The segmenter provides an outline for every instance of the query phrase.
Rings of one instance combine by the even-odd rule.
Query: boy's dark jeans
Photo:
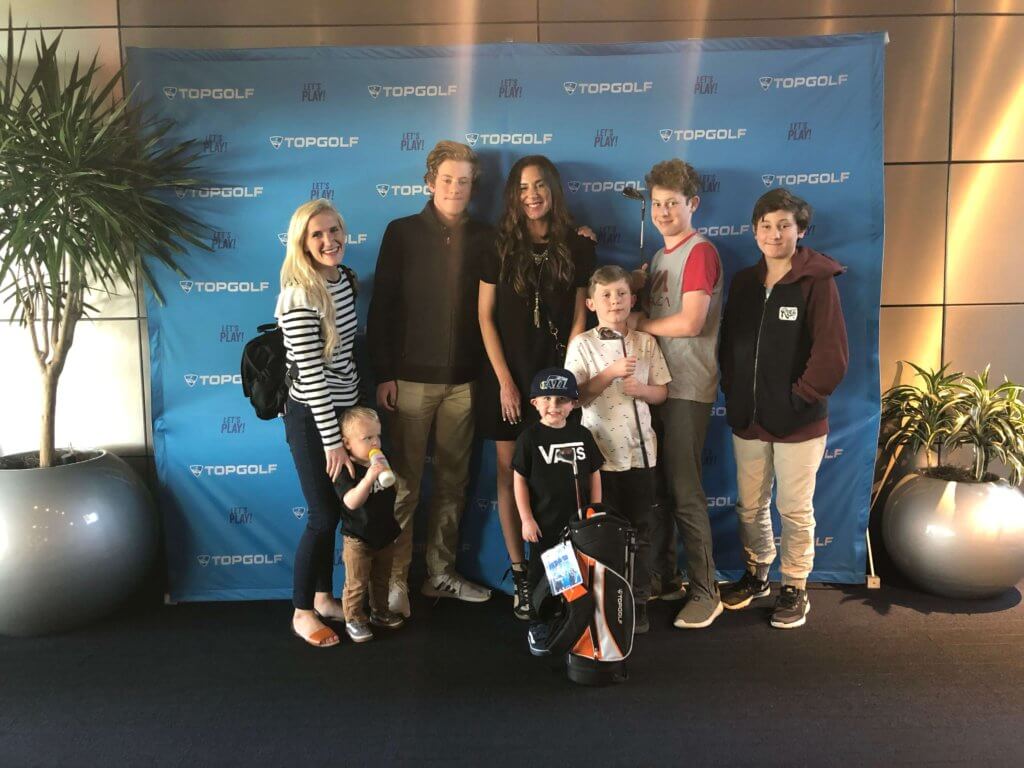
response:
[[[630,470],[614,472],[601,471],[602,502],[627,519],[637,532],[637,552],[635,557],[633,583],[634,599],[638,602],[646,602],[650,594],[651,569],[651,556],[650,539],[654,493],[654,469],[635,468]]]

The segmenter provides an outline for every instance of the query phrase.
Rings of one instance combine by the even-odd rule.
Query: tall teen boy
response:
[[[421,590],[425,595],[479,602],[488,600],[491,592],[455,572],[459,525],[464,506],[473,433],[472,384],[479,370],[482,347],[477,319],[478,256],[493,240],[493,230],[487,225],[470,219],[466,211],[479,169],[478,157],[468,145],[440,140],[427,156],[425,179],[432,196],[420,213],[391,221],[382,238],[368,320],[368,349],[377,382],[377,406],[391,413],[392,450],[389,455],[397,478],[395,516],[403,530],[396,544],[389,600],[390,610],[409,617],[408,576],[412,555],[413,517],[418,501],[430,427],[436,430],[434,481],[426,540],[426,579]]]
[[[714,245],[696,231],[691,220],[700,203],[700,179],[695,169],[680,159],[672,159],[655,164],[645,178],[650,193],[652,218],[665,243],[652,260],[649,290],[649,318],[638,318],[637,328],[656,337],[672,374],[667,399],[657,410],[664,429],[662,476],[671,499],[673,517],[683,541],[689,578],[686,600],[673,623],[678,628],[697,629],[709,626],[723,611],[715,578],[712,534],[702,482],[702,453],[718,384],[717,346],[722,304],[723,278],[720,259]],[[677,592],[680,587],[676,575],[675,530],[667,514],[657,525],[654,569],[663,593]]]
[[[812,207],[782,187],[764,194],[753,207],[752,224],[762,259],[736,274],[730,286],[724,317],[720,358],[728,421],[732,429],[737,471],[739,531],[748,566],[740,581],[722,587],[722,600],[727,609],[740,609],[769,594],[768,571],[777,554],[769,507],[773,484],[777,486],[777,505],[782,522],[781,551],[782,587],[770,620],[772,627],[787,629],[803,626],[810,608],[805,584],[813,567],[815,522],[813,504],[816,476],[825,448],[828,431],[828,397],[844,377],[848,363],[847,336],[835,278],[846,270],[838,262],[798,243],[811,223]]]

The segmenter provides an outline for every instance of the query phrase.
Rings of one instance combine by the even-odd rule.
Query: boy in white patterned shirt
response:
[[[598,315],[599,326],[575,337],[568,347],[565,365],[577,378],[583,410],[582,424],[591,431],[605,459],[601,472],[603,501],[629,520],[637,531],[637,552],[635,560],[633,589],[636,602],[636,633],[648,631],[646,604],[650,587],[650,534],[657,446],[648,405],[663,403],[668,393],[667,384],[671,379],[666,362],[655,339],[647,333],[628,330],[627,321],[635,301],[629,273],[620,267],[611,265],[598,268],[589,281],[587,307]]]

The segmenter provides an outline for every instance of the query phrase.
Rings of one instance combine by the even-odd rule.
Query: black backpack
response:
[[[298,379],[298,370],[294,363],[289,366],[283,339],[283,332],[275,322],[257,326],[258,335],[248,341],[243,348],[240,369],[243,393],[250,401],[259,419],[273,420],[283,413],[291,383]],[[340,265],[340,269],[350,283],[354,298],[358,293],[358,283],[354,272],[348,266]]]

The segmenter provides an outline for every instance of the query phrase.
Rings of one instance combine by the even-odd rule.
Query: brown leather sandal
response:
[[[294,635],[313,647],[322,648],[331,647],[340,644],[340,638],[335,631],[327,627],[323,627],[317,630],[307,637],[300,634],[292,624],[291,630]]]

